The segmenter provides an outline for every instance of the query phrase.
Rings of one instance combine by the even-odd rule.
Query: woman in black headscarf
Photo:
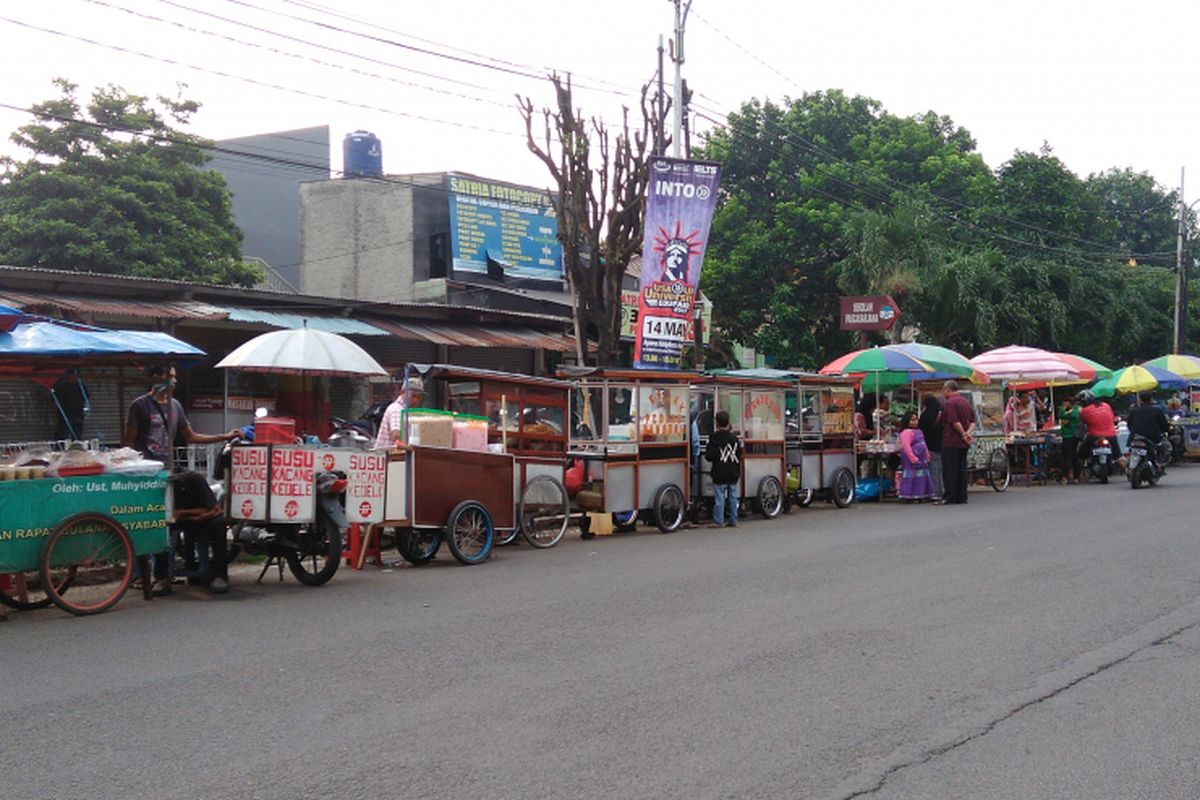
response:
[[[927,394],[922,400],[922,409],[918,422],[918,427],[924,434],[926,445],[931,454],[930,468],[933,485],[933,503],[940,504],[944,503],[944,489],[940,453],[942,441],[941,402],[935,394]]]

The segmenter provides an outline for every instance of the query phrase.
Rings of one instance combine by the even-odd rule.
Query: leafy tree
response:
[[[230,196],[221,174],[201,168],[208,159],[205,140],[178,130],[200,106],[193,101],[158,98],[157,104],[115,86],[97,89],[84,108],[76,98],[76,85],[57,78],[61,97],[33,106],[35,121],[17,130],[10,139],[35,154],[29,161],[4,160],[0,188],[0,260],[7,264],[249,286],[262,279],[258,268],[240,260],[241,234],[232,219]]]
[[[1124,257],[1145,264],[1167,267],[1174,267],[1178,221],[1178,192],[1163,190],[1150,175],[1126,168],[1108,170],[1088,177],[1085,183],[1088,192],[1098,199],[1104,216],[1115,224],[1114,243]]]

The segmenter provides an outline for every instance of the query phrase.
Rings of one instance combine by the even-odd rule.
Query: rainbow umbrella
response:
[[[1103,397],[1157,389],[1184,389],[1190,381],[1177,374],[1155,366],[1135,365],[1115,371],[1112,377],[1097,382],[1090,391],[1097,396]]]
[[[924,380],[958,378],[963,378],[974,384],[987,384],[990,379],[986,373],[978,369],[964,356],[948,348],[924,343],[912,342],[884,346],[884,350],[895,350],[906,353],[935,368],[936,372],[928,377],[915,374],[911,374],[912,380]]]
[[[1173,354],[1163,356],[1143,362],[1142,366],[1158,367],[1169,371],[1188,379],[1200,379],[1200,357],[1186,354]]]
[[[914,375],[933,375],[938,371],[932,366],[909,354],[889,348],[874,347],[848,353],[830,362],[818,371],[822,374],[835,374],[851,376],[860,379],[864,391],[882,391],[909,383]]]

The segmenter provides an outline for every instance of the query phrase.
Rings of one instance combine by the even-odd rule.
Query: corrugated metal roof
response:
[[[112,316],[124,316],[173,319],[222,319],[228,316],[228,312],[222,308],[205,303],[193,301],[147,301],[103,299],[63,295],[42,295],[12,292],[0,293],[0,301],[19,307],[23,310],[41,309],[51,309],[79,314],[98,314]]]
[[[389,331],[363,321],[339,316],[284,313],[235,307],[226,307],[229,321],[265,325],[278,328],[293,329],[307,327],[325,332],[346,335],[384,336],[389,335]]]
[[[541,349],[560,352],[572,351],[575,347],[574,338],[564,334],[543,332],[528,328],[516,326],[473,324],[400,322],[373,318],[373,322],[399,338],[451,346],[474,347],[507,347]]]

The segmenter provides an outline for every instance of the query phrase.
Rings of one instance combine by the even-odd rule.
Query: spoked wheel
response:
[[[405,560],[414,565],[421,565],[427,563],[433,559],[440,548],[442,540],[441,531],[433,529],[408,528],[395,531],[395,538],[398,551]]]
[[[469,565],[482,562],[489,554],[493,543],[494,529],[491,517],[483,505],[475,501],[463,501],[451,513],[445,529],[445,538],[452,553],[461,563]]]
[[[30,610],[47,607],[52,603],[50,596],[42,587],[42,580],[39,569],[0,575],[0,603],[16,610]],[[53,572],[52,579],[56,581],[59,593],[65,592],[74,578],[76,567],[72,565],[64,568],[56,568]]]
[[[111,516],[93,512],[84,512],[67,517],[49,534],[43,547],[39,575],[41,587],[51,602],[69,613],[80,615],[96,614],[106,610],[119,601],[131,583],[134,565],[133,546],[124,528]],[[63,579],[66,572],[72,573],[69,580]],[[65,592],[68,586],[72,589],[69,598]]]
[[[757,493],[757,502],[758,510],[764,518],[771,519],[779,515],[783,508],[783,490],[780,481],[772,476],[764,476],[759,483]]]
[[[815,497],[815,493],[813,489],[798,489],[794,495],[796,504],[803,508],[809,507],[812,503]]]
[[[520,533],[530,545],[540,548],[548,548],[557,544],[566,532],[570,519],[569,497],[561,482],[551,476],[539,475],[529,481],[523,489],[518,509]]]
[[[686,507],[686,503],[682,490],[674,484],[666,484],[658,488],[655,494],[651,510],[654,524],[664,533],[669,533],[678,529],[683,523]]]
[[[331,579],[340,565],[342,553],[342,544],[339,530],[324,517],[318,514],[318,519],[311,525],[302,526],[297,537],[297,549],[287,549],[285,555],[289,569],[299,582],[308,586],[319,586]]]
[[[856,480],[850,469],[843,467],[837,470],[832,477],[831,491],[834,504],[839,508],[846,508],[854,502],[856,493]]]
[[[988,459],[988,482],[996,492],[1004,492],[1008,487],[1011,480],[1011,468],[1006,448],[1001,447],[992,451]]]

